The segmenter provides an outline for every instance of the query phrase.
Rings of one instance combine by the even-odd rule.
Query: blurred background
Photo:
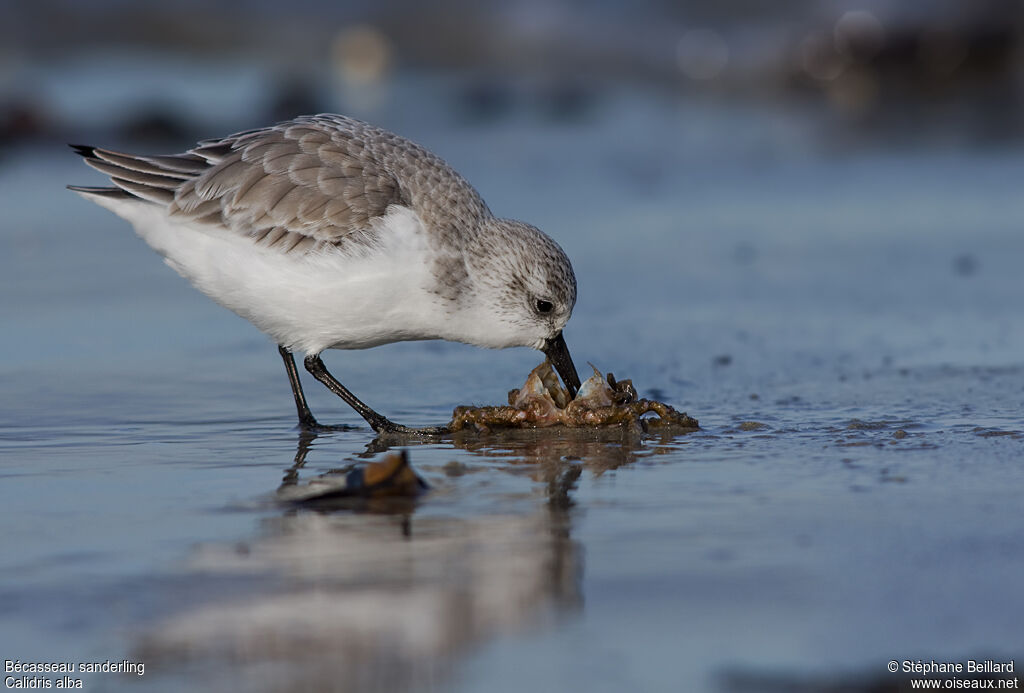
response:
[[[0,31],[0,174],[7,171],[9,282],[24,314],[39,295],[31,265],[43,256],[41,228],[57,229],[37,211],[83,214],[78,198],[51,193],[65,183],[96,184],[103,180],[62,148],[68,141],[153,152],[180,151],[198,140],[319,111],[342,112],[391,129],[438,152],[478,188],[496,214],[524,219],[547,231],[570,252],[581,285],[577,315],[597,314],[634,329],[643,322],[637,301],[686,330],[685,343],[704,364],[737,350],[758,354],[745,328],[772,330],[771,342],[793,353],[810,348],[929,364],[1014,361],[1018,326],[1003,320],[1019,293],[1012,265],[1022,204],[1017,182],[1024,171],[1024,6],[1011,0],[939,0],[922,4],[887,0],[788,0],[781,2],[571,2],[567,1],[323,2],[317,0],[154,3],[123,0],[7,2]],[[108,261],[122,227],[91,208],[78,218],[111,228],[110,234],[74,237],[86,255],[109,239]],[[653,352],[680,348],[678,330],[635,330]],[[582,318],[570,325],[589,341],[605,336],[599,320]],[[647,268],[643,288],[610,279],[618,262],[628,274]],[[96,342],[81,334],[75,347],[97,354],[126,339]],[[611,359],[640,364],[624,344],[598,347]],[[82,254],[67,253],[69,273],[85,266]],[[766,364],[742,357],[752,376]],[[671,295],[687,297],[686,309],[668,303]]]
[[[811,119],[813,146],[839,148],[866,144],[932,147],[999,144],[1019,139],[1022,129],[1024,8],[1012,0],[936,0],[924,3],[889,0],[796,0],[718,3],[701,0],[576,2],[556,0],[405,2],[294,0],[289,2],[184,0],[172,4],[123,0],[5,2],[0,37],[0,142],[6,148],[33,142],[94,137],[148,140],[160,145],[312,112],[339,111],[377,120],[402,103],[402,84],[413,79],[444,79],[416,99],[415,117],[448,118],[479,125],[524,116],[569,124],[601,113],[608,91],[626,84],[653,98],[728,103],[741,110],[795,108]]]

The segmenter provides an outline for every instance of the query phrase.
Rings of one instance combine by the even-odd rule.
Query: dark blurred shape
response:
[[[597,92],[579,81],[567,80],[552,81],[541,87],[537,93],[538,106],[543,116],[549,121],[565,123],[578,123],[593,113],[597,103]]]
[[[958,276],[965,277],[969,277],[975,275],[979,269],[979,265],[978,261],[974,255],[968,253],[964,253],[956,257],[953,262],[953,267],[954,271]]]
[[[148,145],[162,145],[175,146],[185,143],[190,143],[197,138],[197,128],[176,113],[175,109],[154,104],[142,108],[130,115],[119,124],[117,136],[126,141]]]
[[[714,366],[719,367],[725,367],[731,365],[733,360],[732,356],[727,354],[722,354],[714,357],[713,362]]]
[[[880,87],[877,75],[870,70],[859,67],[848,67],[835,79],[828,86],[827,96],[831,106],[844,115],[853,118],[863,118],[872,114],[879,105]]]
[[[268,122],[279,122],[291,119],[300,115],[313,115],[330,110],[319,96],[317,88],[311,80],[298,74],[291,74],[279,78],[271,88],[271,94],[268,105]]]
[[[483,124],[496,122],[508,116],[515,106],[515,94],[511,85],[500,77],[478,77],[460,89],[456,97],[456,106],[458,114],[466,123]]]
[[[753,244],[745,241],[740,241],[735,247],[733,251],[733,260],[739,265],[745,266],[753,264],[757,258],[757,251]]]
[[[842,56],[836,51],[834,42],[828,33],[821,31],[814,31],[805,36],[799,46],[799,66],[805,75],[818,82],[828,82],[838,77],[842,72],[845,66],[845,62]]]
[[[958,12],[906,13],[889,19],[861,9],[844,12],[836,21],[830,35],[826,27],[819,27],[806,34],[799,46],[796,85],[821,93],[832,110],[843,117],[843,125],[854,125],[859,132],[899,138],[902,143],[951,132],[970,141],[999,140],[1024,134],[1024,101],[1019,76],[1018,56],[1024,49],[1024,7],[995,3],[953,4]]]
[[[34,141],[42,139],[49,135],[53,126],[51,117],[42,106],[33,100],[12,98],[0,107],[0,147],[5,147],[28,141]]]
[[[463,476],[467,471],[467,467],[464,463],[454,460],[452,460],[444,465],[443,470],[448,477],[456,477]]]
[[[628,151],[619,150],[610,154],[605,162],[607,172],[623,185],[630,195],[641,197],[656,197],[662,193],[669,178],[671,163],[662,158],[653,157],[646,152]]]
[[[879,53],[885,44],[885,30],[882,24],[875,15],[868,11],[862,10],[854,10],[844,13],[836,24],[834,31],[836,49],[838,53],[855,62],[864,62],[869,60]]]
[[[969,54],[969,47],[964,36],[960,35],[956,30],[948,27],[934,27],[923,30],[918,43],[918,59],[924,70],[931,74],[934,78],[940,79],[947,78],[962,67]]]
[[[970,83],[989,84],[1010,79],[1016,68],[1016,51],[1021,38],[1012,25],[989,24],[945,29],[929,26],[907,27],[892,34],[882,49],[864,62],[876,71],[902,81],[908,87],[919,93],[937,87],[965,86]]]

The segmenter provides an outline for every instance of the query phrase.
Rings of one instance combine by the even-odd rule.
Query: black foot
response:
[[[299,420],[298,427],[303,433],[312,433],[314,434],[321,433],[358,430],[359,427],[346,424],[320,424],[312,415],[307,418],[303,418]]]
[[[401,435],[424,436],[437,436],[449,434],[451,431],[447,426],[435,426],[415,428],[397,424],[385,419],[383,424],[374,426],[374,430],[379,434],[384,435]]]

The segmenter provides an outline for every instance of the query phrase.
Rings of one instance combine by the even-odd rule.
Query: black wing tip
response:
[[[120,188],[105,186],[88,186],[66,185],[67,189],[74,192],[100,197],[124,199],[132,196]],[[99,158],[95,153],[96,148],[90,145],[68,143],[68,146],[85,159],[97,159]]]
[[[68,146],[81,156],[88,158],[95,157],[95,150],[96,148],[90,145],[84,145],[80,144],[68,143]]]

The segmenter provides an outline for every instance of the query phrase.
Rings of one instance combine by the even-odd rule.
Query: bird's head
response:
[[[466,326],[471,336],[463,341],[490,347],[528,346],[544,351],[574,396],[580,382],[562,335],[562,330],[571,316],[576,299],[576,281],[572,266],[564,251],[550,238],[531,225],[514,220],[490,219],[465,251],[466,269],[472,290],[471,308],[465,313],[472,324]]]

